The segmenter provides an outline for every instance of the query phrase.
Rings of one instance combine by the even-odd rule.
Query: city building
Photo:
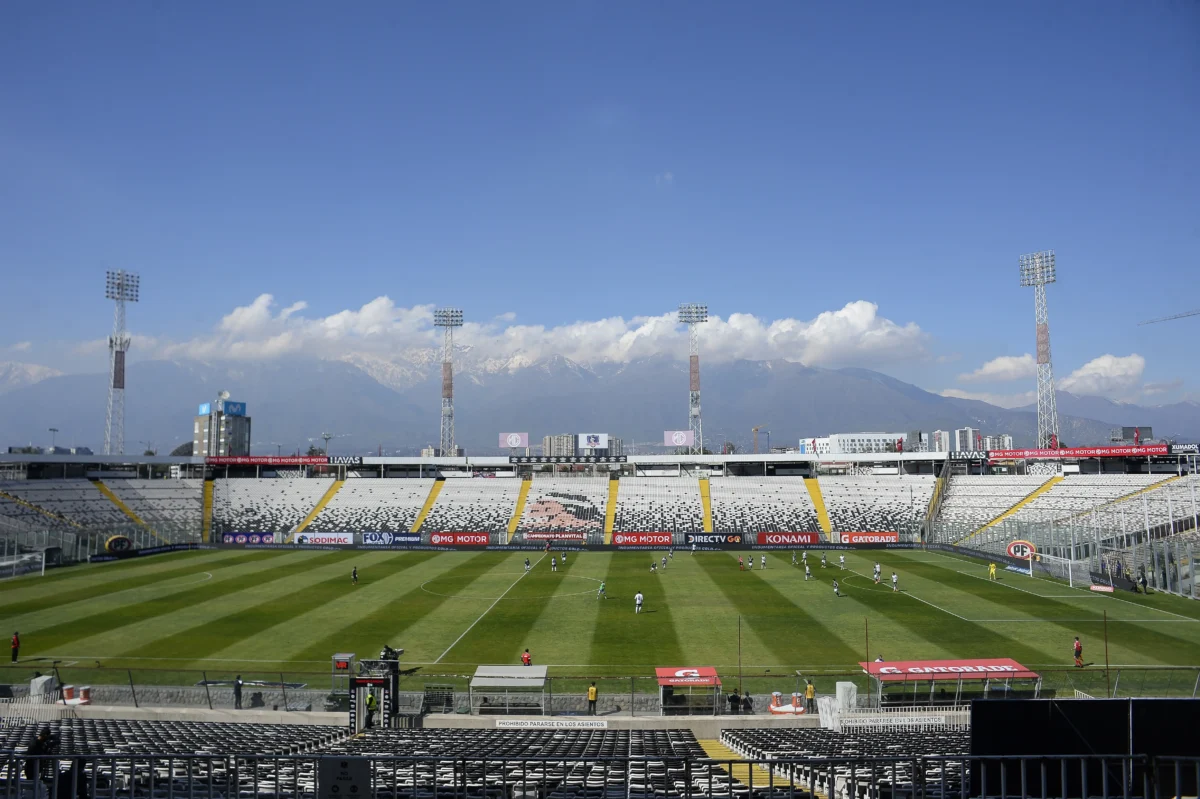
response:
[[[959,451],[975,450],[980,449],[982,444],[980,432],[977,428],[966,427],[954,430],[954,450]]]
[[[222,456],[246,456],[250,454],[251,429],[251,418],[246,415],[246,403],[221,399],[200,404],[194,421],[193,436],[193,455],[199,457]]]
[[[932,433],[928,449],[932,452],[949,452],[951,449],[951,433],[947,431],[936,430]]]
[[[420,454],[421,458],[429,458],[442,457],[443,455],[439,449],[433,446],[427,446],[421,449]],[[455,452],[446,454],[445,457],[463,457],[466,451],[461,447],[455,447]]]
[[[997,435],[988,435],[983,437],[983,449],[988,450],[1010,450],[1014,448],[1012,436],[1008,434],[999,434]]]
[[[855,433],[834,434],[821,438],[800,438],[798,451],[803,454],[831,455],[880,453],[895,452],[900,442],[902,451],[907,451],[908,433],[861,432]]]

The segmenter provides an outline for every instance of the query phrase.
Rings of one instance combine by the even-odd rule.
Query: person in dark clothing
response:
[[[49,727],[42,727],[33,743],[28,748],[26,754],[32,757],[54,755],[54,743]],[[54,761],[47,759],[27,759],[24,764],[24,773],[27,780],[38,781]],[[35,797],[40,797],[43,793],[35,787]]]
[[[233,685],[234,691],[235,709],[242,709],[242,692],[244,683],[239,673],[236,678]]]
[[[20,644],[19,632],[14,632],[11,641],[11,662],[16,663],[18,660]]]
[[[743,698],[742,703],[742,711],[746,714],[753,714],[754,711],[753,706],[753,701],[750,695],[746,694]]]
[[[729,710],[730,714],[737,714],[740,707],[740,698],[735,688],[735,690],[728,695]]]

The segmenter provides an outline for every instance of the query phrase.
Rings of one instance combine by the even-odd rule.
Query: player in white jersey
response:
[[[845,555],[840,553],[839,558],[839,564],[841,569],[845,571]]]
[[[661,562],[661,567],[664,572],[667,568],[668,562],[667,556],[663,556]]]
[[[551,566],[552,572],[557,572],[557,558],[552,555]]]
[[[642,610],[643,602],[644,598],[642,593],[640,591],[635,594],[635,614],[640,614]]]
[[[765,554],[761,556],[760,561],[760,569],[765,569],[766,563],[766,562]]]
[[[893,592],[898,591],[898,577],[896,573],[892,571],[891,579],[893,587]]]
[[[811,576],[811,569],[809,565],[805,563],[804,567],[805,575],[805,581],[809,580]]]

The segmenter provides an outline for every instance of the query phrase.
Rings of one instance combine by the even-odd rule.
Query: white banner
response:
[[[695,440],[694,432],[690,430],[684,431],[664,431],[664,446],[673,447],[690,447],[694,446]]]
[[[592,719],[496,719],[496,729],[608,729],[608,720]]]
[[[333,545],[342,546],[350,546],[354,544],[354,533],[301,533],[294,536],[293,543],[300,545],[327,546]]]
[[[578,449],[585,451],[608,448],[608,434],[578,434]]]
[[[529,435],[526,431],[525,433],[500,433],[498,446],[502,449],[505,448],[524,448],[529,446]]]

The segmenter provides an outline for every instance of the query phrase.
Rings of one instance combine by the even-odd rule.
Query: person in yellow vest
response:
[[[806,712],[810,713],[815,712],[815,688],[811,680],[808,679],[805,690],[805,696]]]
[[[366,715],[365,728],[373,728],[374,718],[377,708],[377,700],[373,691],[369,691],[366,700]]]
[[[598,694],[596,683],[592,682],[589,687],[587,692],[588,706],[588,715],[596,715],[597,694]]]
[[[996,580],[996,564],[993,562],[989,564],[988,571],[989,580]]]

